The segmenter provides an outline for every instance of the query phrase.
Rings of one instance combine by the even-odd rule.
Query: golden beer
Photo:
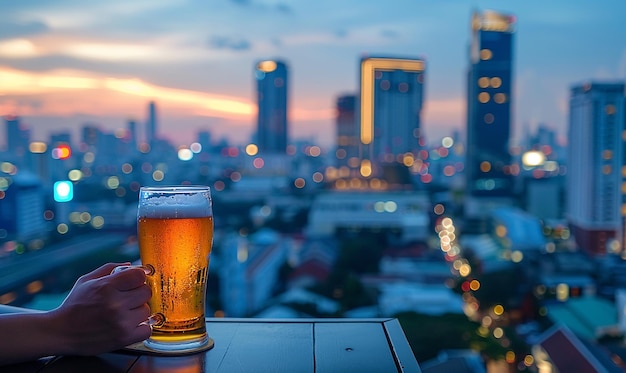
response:
[[[141,188],[138,216],[138,236],[141,261],[144,266],[152,267],[154,272],[146,278],[153,292],[149,304],[152,314],[160,314],[165,317],[163,324],[154,327],[151,336],[146,342],[146,346],[157,349],[174,350],[199,347],[209,342],[205,325],[205,297],[213,235],[213,222],[210,195],[207,188],[193,187],[191,193],[188,187],[174,187],[170,188]],[[197,188],[206,192],[205,197],[196,195]]]

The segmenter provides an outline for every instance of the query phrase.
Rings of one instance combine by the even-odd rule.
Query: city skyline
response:
[[[274,57],[285,61],[292,70],[289,113],[291,139],[307,137],[326,145],[333,144],[335,136],[335,102],[341,95],[357,93],[359,58],[370,54],[426,59],[426,70],[423,126],[428,142],[457,129],[464,132],[466,121],[466,79],[472,10],[492,9],[516,16],[512,134],[520,135],[526,125],[533,130],[542,122],[565,136],[570,86],[588,80],[617,80],[626,78],[626,48],[622,42],[625,31],[621,24],[626,4],[616,1],[575,4],[559,1],[546,4],[538,2],[456,1],[435,4],[400,0],[384,4],[355,2],[305,4],[234,0],[209,5],[190,2],[114,2],[76,6],[76,1],[0,4],[0,115],[18,114],[32,131],[34,140],[46,140],[49,132],[76,131],[87,122],[100,124],[105,131],[125,127],[130,118],[143,125],[147,119],[146,106],[154,99],[159,109],[159,133],[177,145],[195,140],[197,132],[209,129],[215,139],[226,136],[238,142],[249,140],[256,126],[253,67],[256,60]],[[6,139],[0,139],[0,146],[6,146]]]

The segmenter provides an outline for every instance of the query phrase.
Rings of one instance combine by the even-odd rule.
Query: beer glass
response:
[[[152,288],[152,296],[149,304],[152,314],[157,316],[159,322],[153,325],[152,336],[143,343],[147,348],[165,351],[193,350],[207,345],[209,341],[205,324],[205,309],[206,289],[213,236],[213,220],[210,188],[205,186],[170,186],[166,187],[141,187],[138,206],[138,241],[142,264],[152,273],[147,276],[147,284]]]

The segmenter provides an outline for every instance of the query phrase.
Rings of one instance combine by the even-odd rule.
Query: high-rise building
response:
[[[624,171],[626,164],[626,150],[624,134],[626,129],[626,96],[624,83],[606,83],[593,82],[571,87],[568,141],[567,204],[566,211],[567,219],[577,243],[581,249],[597,254],[616,251],[624,247],[624,228],[626,212],[626,193],[624,189],[626,182]]]
[[[344,95],[337,98],[336,106],[336,114],[337,148],[336,153],[337,167],[347,166],[353,162],[349,161],[353,159],[357,162],[360,162],[359,158],[359,132],[356,120],[356,95]]]
[[[511,114],[513,75],[513,53],[515,17],[491,11],[473,13],[471,25],[472,33],[470,49],[470,61],[467,84],[467,145],[465,170],[466,174],[466,214],[472,215],[486,212],[485,205],[492,203],[497,199],[503,200],[510,199],[514,190],[512,176],[510,171],[511,159],[509,148],[511,125]]]
[[[212,145],[212,140],[211,133],[208,131],[199,131],[197,134],[197,139],[196,141],[201,145],[203,153],[204,152],[209,152],[213,149],[211,149]]]
[[[81,140],[83,144],[89,147],[99,147],[102,140],[103,133],[97,125],[90,123],[86,123],[81,129]]]
[[[134,149],[133,150],[137,149],[137,125],[135,120],[130,119],[127,123],[127,138],[130,149]]]
[[[255,67],[255,75],[257,83],[258,114],[257,131],[257,140],[260,154],[283,154],[286,152],[288,137],[288,70],[286,64],[280,61],[272,60],[265,60],[257,63]]]
[[[35,174],[27,171],[20,171],[12,179],[13,181],[3,193],[3,197],[0,201],[0,231],[3,231],[13,239],[24,240],[44,236],[47,230],[46,222],[43,217],[45,208],[45,194],[42,187],[42,183]]]
[[[146,143],[153,147],[157,138],[157,122],[156,105],[154,101],[150,101],[148,109],[148,119],[146,125]]]
[[[27,152],[30,135],[30,131],[21,127],[20,117],[10,115],[5,117],[7,137],[7,150],[21,159]]]
[[[385,162],[395,161],[397,156],[408,153],[418,154],[420,147],[421,115],[423,99],[423,91],[425,68],[424,59],[413,58],[366,57],[360,60],[360,108],[359,112],[360,130],[360,138],[363,150],[362,156],[366,161],[375,162]]]

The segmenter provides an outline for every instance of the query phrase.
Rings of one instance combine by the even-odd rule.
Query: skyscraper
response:
[[[425,63],[422,59],[410,58],[367,57],[360,60],[360,135],[363,148],[363,158],[375,162],[396,160],[396,156],[410,152],[417,153],[420,147],[421,116],[425,67]]]
[[[358,127],[356,121],[356,95],[344,95],[337,98],[336,106],[336,116],[337,146],[336,155],[337,163],[337,167],[347,166],[351,163],[350,160],[355,159],[358,163],[359,135]]]
[[[137,128],[136,121],[131,119],[127,121],[127,137],[130,149],[135,150],[137,149]]]
[[[23,157],[26,153],[28,149],[28,145],[30,137],[30,131],[22,128],[19,117],[11,115],[5,117],[6,128],[7,134],[7,148],[8,152],[14,154],[19,158]]]
[[[258,114],[257,131],[257,141],[260,154],[283,154],[286,152],[288,136],[288,118],[287,114],[288,92],[288,74],[287,67],[284,62],[273,60],[265,60],[257,63],[255,67],[255,75],[257,83]]]
[[[626,212],[626,178],[625,174],[626,160],[625,132],[626,128],[626,96],[624,83],[604,83],[592,82],[572,87],[570,99],[570,119],[568,137],[567,205],[566,210],[567,218],[576,241],[580,248],[591,253],[602,254],[624,247],[624,228]],[[609,243],[613,238],[617,239],[613,246]]]
[[[154,101],[150,101],[148,109],[148,119],[146,125],[146,143],[153,147],[156,139],[157,139],[157,130],[156,105]]]
[[[467,147],[465,171],[468,195],[466,199],[471,204],[466,206],[466,212],[471,215],[485,210],[483,204],[493,202],[495,198],[511,198],[513,190],[512,176],[510,172],[511,158],[509,151],[509,144],[511,128],[511,111],[513,74],[514,16],[491,11],[473,13],[471,25],[472,33],[470,49],[470,61],[467,84]]]

